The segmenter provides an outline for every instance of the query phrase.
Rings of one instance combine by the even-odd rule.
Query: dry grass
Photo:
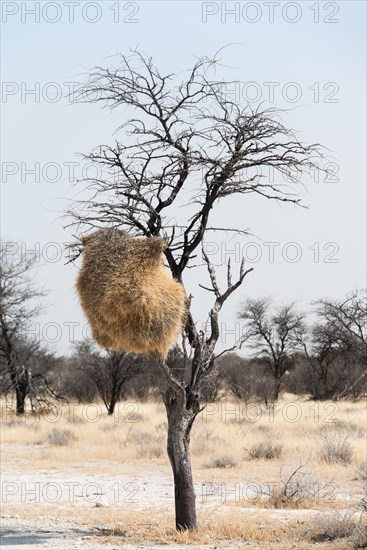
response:
[[[265,459],[266,460],[278,459],[282,456],[283,445],[274,441],[269,437],[268,437],[262,441],[253,444],[246,450],[248,459],[253,460]]]
[[[244,448],[261,447],[264,437],[276,446],[280,444],[277,434],[281,434],[283,448],[281,456],[270,461],[260,457],[246,464],[246,471],[252,476],[258,474],[262,477],[265,470],[272,476],[278,471],[281,464],[298,464],[301,456],[311,456],[309,467],[330,479],[335,471],[335,464],[320,462],[318,455],[322,448],[319,432],[340,429],[327,421],[353,422],[354,428],[348,440],[353,447],[353,458],[350,466],[354,468],[366,460],[366,436],[360,436],[364,433],[366,422],[365,403],[353,403],[353,413],[351,403],[313,403],[289,398],[276,405],[274,412],[258,405],[249,407],[236,403],[223,403],[210,406],[199,415],[194,425],[191,440],[191,450],[193,463],[196,469],[211,463],[211,457],[226,455],[224,451],[230,448],[230,454],[239,469],[244,466]],[[145,459],[139,435],[148,433],[151,445],[154,436],[154,445],[162,448],[159,464],[167,464],[165,448],[166,418],[163,403],[120,403],[112,417],[107,416],[102,404],[82,405],[70,405],[59,407],[55,413],[39,417],[27,416],[21,421],[2,407],[2,443],[33,445],[45,440],[53,428],[72,430],[78,439],[71,448],[52,449],[45,443],[42,447],[48,451],[48,460],[54,458],[59,462],[74,461],[79,452],[81,457],[86,444],[94,458],[120,462],[123,448],[124,460]],[[344,472],[339,472],[341,478],[348,479],[351,472],[347,467]],[[345,437],[344,428],[340,428],[341,437]]]
[[[47,436],[47,440],[50,445],[57,446],[66,446],[73,442],[77,440],[75,433],[68,429],[63,429],[53,428],[51,432]]]
[[[162,436],[136,430],[128,440],[127,444],[136,445],[137,449],[137,458],[143,458],[145,457],[150,458],[159,458],[162,456],[164,449],[164,437]]]
[[[208,512],[199,512],[198,517],[200,530],[192,532],[177,532],[173,527],[173,514],[152,509],[149,514],[143,513],[101,508],[94,508],[87,512],[77,511],[80,528],[95,534],[95,541],[112,544],[117,548],[124,548],[125,544],[138,545],[143,549],[154,550],[155,545],[166,545],[167,549],[172,548],[175,544],[188,546],[194,550],[203,550],[208,543],[213,547],[234,550],[245,548],[253,550],[292,550],[296,548],[302,550],[355,550],[354,542],[345,539],[322,541],[315,543],[312,539],[317,529],[314,525],[310,526],[302,519],[292,519],[288,521],[283,518],[279,519],[263,511],[250,512],[245,515],[237,510],[231,510],[231,514],[223,514],[219,509]],[[48,508],[48,514],[61,520],[70,520],[70,510],[56,506]],[[20,519],[34,519],[36,515],[29,510],[22,509],[18,514]],[[43,517],[37,516],[42,524]]]
[[[353,449],[350,442],[350,434],[353,434],[353,431],[345,433],[346,430],[344,424],[336,423],[331,426],[323,426],[320,431],[320,437],[322,441],[322,445],[319,454],[320,460],[328,464],[340,464],[345,466],[351,464],[353,459]],[[356,437],[359,437],[359,429],[357,433]]]
[[[350,539],[352,546],[355,550],[363,549],[365,550],[367,546],[367,528],[365,525],[361,525],[357,524],[354,528],[351,536]]]
[[[367,548],[367,527],[359,523],[353,513],[349,512],[335,512],[328,515],[320,515],[315,518],[309,534],[310,539],[315,542],[329,542],[337,540],[342,541],[349,545],[355,550]]]
[[[317,543],[304,533],[313,526],[311,513],[326,514],[336,510],[354,509],[362,499],[366,456],[366,412],[364,403],[315,403],[298,400],[293,396],[287,396],[272,410],[257,406],[246,407],[238,403],[211,404],[200,413],[194,425],[191,440],[192,459],[200,524],[199,533],[176,533],[173,529],[173,492],[171,470],[166,453],[166,416],[162,403],[120,403],[114,416],[108,416],[101,405],[66,405],[52,415],[36,417],[28,414],[22,421],[2,407],[3,474],[15,477],[26,474],[33,479],[46,479],[49,474],[63,478],[73,475],[95,480],[110,476],[138,483],[138,505],[112,505],[108,508],[96,508],[92,502],[48,504],[46,511],[30,503],[8,502],[7,512],[30,517],[53,513],[58,517],[77,517],[79,521],[100,530],[105,529],[106,540],[120,546],[124,538],[119,531],[128,533],[129,543],[167,544],[184,543],[194,546],[219,540],[221,548],[236,548],[234,542],[249,541],[250,549],[264,548],[284,550],[289,548],[342,550],[358,548],[351,540],[363,537],[363,525],[348,538]],[[324,442],[319,434],[332,432],[347,439],[354,451],[349,464],[321,461],[319,456]],[[269,460],[262,454],[249,461],[243,450],[259,447],[265,440],[282,446],[282,454]],[[49,437],[55,433],[72,433],[67,445],[54,445]],[[307,474],[293,477],[284,494],[285,482],[301,462],[307,464]],[[207,493],[205,487],[211,482],[216,490]],[[289,496],[297,489],[294,497]]]
[[[356,479],[363,481],[367,481],[367,460],[356,465],[355,470]]]
[[[216,457],[212,457],[211,461],[208,465],[207,467],[210,468],[232,468],[236,466],[236,462],[234,461],[233,457],[226,455]]]
[[[314,531],[310,538],[316,542],[349,538],[353,532],[354,526],[354,522],[350,513],[345,513],[335,512],[335,513],[328,515],[317,516],[314,521],[313,527]]]

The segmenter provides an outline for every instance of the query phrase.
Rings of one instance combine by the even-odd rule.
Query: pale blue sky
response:
[[[274,106],[293,108],[283,119],[305,141],[321,143],[330,149],[339,169],[340,182],[310,183],[303,197],[308,210],[283,207],[249,197],[224,202],[216,214],[222,222],[249,228],[256,236],[241,242],[228,234],[218,246],[223,251],[244,246],[248,259],[260,250],[261,258],[253,264],[255,270],[228,304],[222,318],[228,331],[236,330],[236,312],[245,297],[271,295],[280,302],[299,301],[300,307],[321,296],[342,297],[347,291],[366,287],[365,239],[366,190],[365,179],[365,44],[366,2],[270,2],[274,9],[274,22],[269,22],[269,2],[258,2],[244,13],[246,2],[153,2],[74,2],[74,22],[68,22],[68,2],[2,2],[2,164],[2,234],[4,239],[20,241],[29,249],[39,246],[43,253],[43,261],[37,272],[37,280],[49,290],[47,314],[40,319],[39,329],[50,340],[55,339],[54,349],[65,353],[69,351],[68,324],[75,323],[75,338],[80,339],[85,322],[74,291],[76,268],[64,265],[64,259],[52,262],[52,254],[58,256],[63,243],[70,240],[71,232],[64,229],[60,216],[74,192],[69,182],[67,163],[78,162],[77,152],[85,152],[98,144],[112,142],[114,129],[123,122],[124,113],[97,110],[96,106],[71,105],[65,98],[52,102],[54,90],[67,94],[67,82],[80,81],[79,74],[92,65],[110,63],[109,56],[137,45],[152,57],[162,72],[182,72],[193,64],[195,58],[205,55],[211,56],[226,44],[235,43],[222,51],[216,78],[257,83],[252,89],[243,84],[236,90],[247,100],[254,91],[261,94],[262,101],[269,103],[269,82],[274,82]],[[197,275],[189,273],[187,287],[195,295],[197,320],[203,322],[208,301],[197,289]],[[281,254],[283,249],[291,255],[301,249],[302,256],[298,262],[287,261]],[[39,162],[40,182],[25,171]],[[240,10],[238,23],[227,11],[238,4]],[[269,261],[269,246],[263,242],[276,242],[273,262]],[[40,22],[35,22],[32,7],[40,10]],[[83,13],[86,18],[101,17],[96,24],[83,20]],[[38,86],[37,98],[25,92]],[[58,174],[49,163],[56,163],[61,167]],[[232,346],[234,336],[227,335],[227,344]],[[41,12],[46,4],[52,4],[46,13]],[[121,22],[114,22],[118,9]],[[301,96],[292,104],[293,93]],[[296,242],[299,248],[291,248],[290,242]],[[218,252],[217,263],[224,257]],[[282,98],[281,90],[290,95]]]

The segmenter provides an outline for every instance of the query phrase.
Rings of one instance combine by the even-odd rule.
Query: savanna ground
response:
[[[1,498],[2,546],[23,549],[128,549],[239,548],[279,550],[298,549],[352,550],[366,547],[366,489],[366,402],[312,402],[287,394],[274,408],[228,401],[207,406],[198,416],[192,432],[191,449],[200,529],[196,532],[177,533],[174,529],[174,502],[171,470],[165,450],[166,422],[164,406],[159,403],[121,402],[111,418],[100,405],[58,405],[55,414],[28,415],[23,419],[17,418],[2,401],[2,431]]]

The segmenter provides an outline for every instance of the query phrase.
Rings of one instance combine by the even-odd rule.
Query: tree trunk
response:
[[[186,393],[183,399],[170,389],[166,393],[165,403],[167,412],[168,424],[167,450],[173,472],[175,492],[175,503],[176,525],[176,530],[192,530],[197,528],[196,507],[196,498],[193,481],[189,450],[190,434],[193,422],[199,410],[199,405],[196,399],[190,400]]]
[[[115,402],[110,404],[109,405],[107,409],[108,415],[111,416],[114,414],[115,404],[116,404]]]
[[[321,360],[320,367],[321,381],[322,389],[322,393],[321,398],[324,399],[328,399],[329,395],[328,374],[328,366],[324,366]]]
[[[114,413],[115,407],[119,399],[121,399],[122,389],[128,378],[124,377],[123,379],[113,381],[111,396],[107,409],[108,413],[108,415],[113,415]]]
[[[5,341],[6,347],[4,351],[12,385],[16,394],[16,415],[23,415],[25,411],[25,400],[29,390],[28,370],[24,366],[20,366],[17,359],[17,356],[14,350],[10,339],[3,329],[2,335]]]
[[[16,395],[16,415],[23,415],[25,411],[25,400],[27,395],[28,389],[28,378],[26,369],[21,373],[17,373],[17,367],[14,366],[11,372],[11,379]]]
[[[274,401],[278,401],[280,390],[281,382],[280,378],[275,378],[274,383],[274,390],[273,394],[274,398]]]
[[[108,416],[109,415],[113,415],[117,401],[117,396],[114,392],[107,407]]]
[[[16,392],[16,415],[20,415],[24,414],[25,410],[25,402],[26,392],[21,389],[17,389]]]

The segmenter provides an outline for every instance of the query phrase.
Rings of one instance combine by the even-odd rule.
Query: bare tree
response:
[[[23,368],[26,372],[28,381],[28,390],[26,396],[29,400],[32,412],[47,410],[54,410],[56,400],[66,402],[67,400],[58,387],[58,381],[62,360],[51,351],[41,346],[40,342],[36,340],[28,340],[22,343],[22,347],[29,358],[26,362],[23,355],[22,365],[27,365]]]
[[[300,340],[306,360],[306,386],[313,399],[319,400],[330,399],[337,395],[339,389],[348,379],[347,367],[345,363],[347,359],[346,349],[340,347],[334,327],[329,324],[315,323],[303,336]]]
[[[178,376],[158,357],[158,361],[168,386],[165,398],[168,421],[167,449],[173,472],[175,488],[176,525],[179,530],[197,528],[194,487],[189,452],[190,431],[200,409],[200,390],[215,366],[216,348],[220,332],[218,318],[223,305],[250,272],[242,261],[237,279],[233,282],[231,264],[227,264],[227,284],[224,290],[219,288],[214,267],[203,246],[204,237],[211,231],[233,231],[244,234],[246,229],[211,225],[212,211],[228,196],[254,194],[267,199],[295,204],[300,202],[294,187],[303,173],[320,166],[314,161],[320,156],[318,145],[303,145],[292,132],[281,123],[279,110],[242,107],[224,96],[222,82],[208,80],[216,61],[205,58],[198,60],[182,82],[173,75],[162,75],[147,55],[134,51],[128,55],[119,55],[117,68],[96,67],[76,96],[76,101],[99,104],[116,112],[122,106],[132,117],[123,119],[118,131],[124,131],[124,143],[117,139],[114,145],[102,145],[83,158],[98,165],[99,175],[82,181],[89,191],[89,198],[75,203],[70,210],[73,222],[83,229],[108,225],[122,228],[134,235],[164,237],[168,244],[165,255],[172,276],[182,283],[185,270],[196,265],[198,255],[207,267],[209,283],[203,287],[214,296],[209,315],[209,327],[206,332],[199,330],[191,312],[191,305],[188,297],[187,319],[183,337],[183,348],[191,358],[189,377]],[[278,183],[271,182],[261,171],[271,170],[280,178]],[[175,221],[178,215],[182,216],[182,221]]]
[[[218,361],[220,366],[220,380],[225,389],[231,393],[237,399],[246,402],[263,402],[267,407],[274,398],[274,386],[272,374],[268,370],[266,366],[261,362],[242,357],[234,352],[223,355]]]
[[[23,256],[19,251],[18,247],[13,243],[1,242],[0,288],[0,353],[2,357],[2,363],[6,373],[10,378],[10,384],[16,395],[16,414],[24,414],[26,396],[32,397],[36,395],[31,371],[29,367],[30,360],[40,349],[39,341],[27,339],[25,335],[26,330],[34,317],[40,313],[41,309],[34,299],[44,295],[35,286],[31,279],[30,274],[37,259],[33,256]]]
[[[58,385],[62,394],[68,399],[76,400],[79,403],[93,403],[97,397],[98,392],[95,384],[89,376],[87,371],[83,368],[82,364],[84,360],[84,354],[88,354],[87,350],[79,349],[83,346],[79,343],[75,343],[76,349],[71,356],[59,358],[61,365],[59,370]]]
[[[282,378],[286,372],[294,366],[295,358],[295,353],[299,347],[299,341],[301,336],[306,330],[303,320],[303,315],[296,312],[293,304],[279,307],[273,314],[271,311],[271,301],[265,297],[261,299],[249,299],[244,306],[240,316],[246,323],[247,334],[248,342],[255,351],[255,359],[267,366],[274,379],[274,400],[278,399]]]
[[[102,355],[94,350],[89,342],[80,342],[76,344],[76,349],[79,366],[94,383],[109,415],[113,415],[116,404],[120,398],[123,388],[127,381],[133,378],[139,371],[139,365],[142,361],[131,353],[121,353],[111,350],[107,350],[106,354]]]
[[[354,397],[361,394],[367,383],[367,295],[365,291],[351,293],[343,300],[336,300],[332,301],[323,299],[315,303],[318,321],[310,328],[308,337],[304,334],[301,340],[303,350],[311,370],[310,375],[312,388],[311,393],[315,399],[341,398],[350,395]]]
[[[350,293],[343,301],[332,301],[324,299],[320,300],[316,303],[317,308],[317,312],[321,320],[326,321],[333,330],[336,342],[357,351],[363,356],[365,361],[367,358],[367,290],[362,290]]]

